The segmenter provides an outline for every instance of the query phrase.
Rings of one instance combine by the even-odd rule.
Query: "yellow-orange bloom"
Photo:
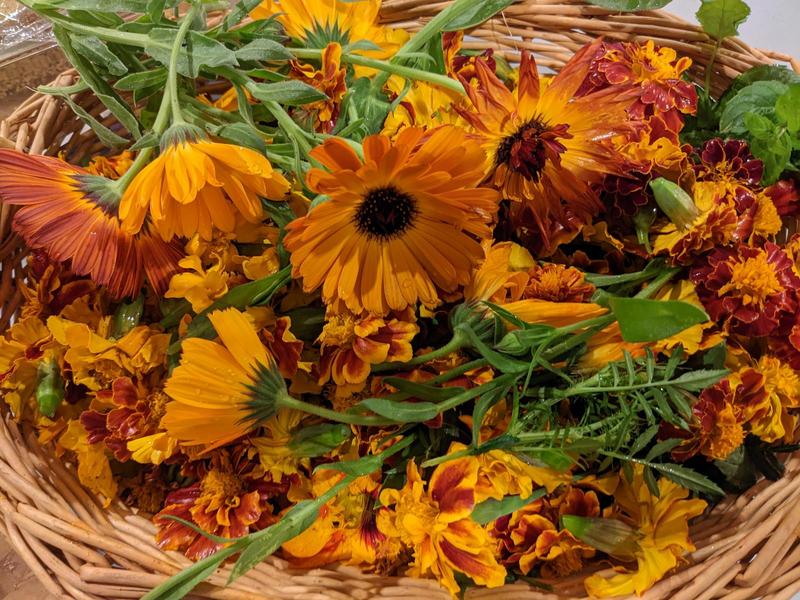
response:
[[[303,82],[317,89],[326,95],[325,99],[303,106],[300,115],[309,114],[313,120],[313,128],[317,131],[328,133],[334,128],[339,112],[340,105],[347,91],[346,82],[346,70],[341,64],[342,49],[340,44],[334,41],[326,46],[322,53],[321,60],[321,66],[318,70],[315,66],[306,63],[302,64],[292,60],[290,76]],[[295,111],[296,117],[299,111]]]
[[[579,51],[560,73],[547,84],[541,82],[535,62],[530,54],[523,53],[520,69],[520,83],[512,93],[482,60],[476,62],[477,85],[471,85],[462,79],[473,108],[458,110],[480,136],[481,142],[490,158],[486,173],[506,197],[523,203],[512,207],[517,227],[526,226],[525,218],[529,213],[532,218],[531,227],[538,229],[547,250],[579,231],[578,225],[589,221],[602,207],[594,187],[606,174],[621,174],[622,158],[610,142],[610,138],[628,131],[626,109],[632,97],[618,88],[597,92],[575,99],[574,95],[586,76],[598,42]]]
[[[57,442],[63,448],[75,452],[78,465],[77,472],[80,483],[90,490],[102,496],[104,506],[108,506],[115,497],[117,492],[117,483],[114,479],[104,443],[91,444],[88,440],[88,434],[79,420],[71,420],[66,429]]]
[[[265,157],[253,150],[239,146],[200,139],[172,143],[135,177],[124,193],[119,209],[125,232],[136,233],[141,229],[145,219],[149,215],[155,229],[164,240],[170,240],[175,236],[191,237],[197,232],[204,240],[211,240],[215,228],[224,232],[232,232],[237,224],[237,216],[250,223],[260,223],[263,219],[262,197],[277,200],[284,199],[289,189],[288,181],[276,171]]]
[[[427,489],[413,460],[408,462],[406,484],[401,490],[384,489],[380,496],[381,504],[393,509],[381,511],[378,516],[378,525],[387,535],[398,538],[414,551],[414,562],[408,574],[415,577],[433,576],[455,596],[459,591],[454,572],[464,573],[479,585],[498,587],[504,584],[506,570],[494,557],[494,543],[486,531],[469,517],[476,503],[475,489],[478,479],[479,464],[475,456],[450,461],[435,468]]]
[[[622,567],[615,567],[616,574],[609,578],[596,573],[585,580],[585,587],[591,596],[604,597],[643,593],[678,564],[684,554],[695,549],[689,538],[688,520],[701,514],[706,506],[706,502],[699,499],[687,499],[689,492],[675,483],[664,478],[658,480],[658,496],[653,495],[645,482],[642,465],[633,465],[633,480],[629,482],[623,476],[614,495],[615,505],[604,515],[618,518],[638,530],[641,536],[638,540],[635,555],[639,567],[635,572]]]
[[[173,401],[168,404],[161,424],[171,436],[185,445],[201,445],[220,446],[241,437],[253,429],[255,424],[246,408],[250,395],[249,387],[255,384],[260,369],[273,367],[274,362],[245,314],[235,309],[228,309],[213,312],[208,316],[222,343],[198,338],[187,338],[182,343],[183,350],[179,366],[174,369],[164,388]]]
[[[0,148],[0,202],[20,207],[13,218],[13,228],[31,248],[42,249],[55,261],[70,261],[72,270],[79,275],[87,275],[98,284],[106,286],[114,297],[138,295],[145,276],[159,295],[165,291],[171,275],[179,270],[177,263],[181,255],[180,246],[174,243],[166,243],[141,226],[134,232],[128,232],[121,228],[116,207],[111,199],[104,200],[92,191],[92,186],[108,181],[93,175],[88,171],[51,157],[33,156]]]
[[[440,302],[440,291],[453,292],[469,281],[471,270],[483,255],[478,239],[489,238],[489,225],[497,208],[498,194],[492,189],[479,187],[483,174],[484,153],[463,131],[453,127],[442,127],[429,134],[418,128],[406,128],[394,141],[376,134],[365,139],[363,160],[344,140],[333,138],[313,150],[311,155],[331,171],[312,169],[307,175],[307,185],[312,191],[329,196],[327,200],[288,225],[285,246],[290,250],[294,278],[302,277],[304,290],[309,292],[321,287],[323,299],[328,303],[342,302],[354,313],[365,311],[381,316],[392,310],[402,310],[420,300],[427,306],[434,307]]]

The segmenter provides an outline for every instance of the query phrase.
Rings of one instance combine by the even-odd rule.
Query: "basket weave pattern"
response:
[[[121,504],[105,509],[79,485],[72,466],[53,456],[51,449],[40,446],[31,430],[16,424],[3,404],[0,423],[0,530],[49,592],[56,596],[86,600],[136,598],[190,563],[182,554],[157,550],[153,540],[155,529],[147,515],[137,515]],[[647,599],[706,600],[714,598],[788,600],[800,590],[800,476],[800,456],[787,460],[785,477],[776,482],[762,481],[742,496],[729,498],[691,529],[696,548],[683,569],[655,585],[646,595]],[[558,70],[580,46],[598,36],[623,40],[653,40],[694,59],[691,76],[700,79],[712,44],[700,29],[662,11],[618,14],[577,1],[521,0],[473,32],[465,47],[494,49],[514,61],[523,49],[534,52],[540,65]],[[418,598],[447,600],[450,596],[433,581],[367,575],[350,566],[292,572],[285,562],[273,556],[226,589],[228,566],[196,589],[191,597],[239,600]],[[56,98],[34,94],[0,125],[0,144],[35,154],[63,154],[74,161],[102,147],[67,106]],[[24,275],[20,265],[27,251],[10,227],[12,212],[8,206],[0,207],[0,331],[5,329],[23,301],[17,284]],[[800,73],[800,63],[788,56],[752,48],[737,39],[725,40],[715,67],[713,90],[720,92],[738,74],[757,64],[786,62]],[[519,584],[496,589],[470,589],[467,598],[499,600],[540,600],[584,597],[583,573],[556,584],[551,592]],[[421,0],[385,0],[381,20],[413,31],[448,3]],[[107,126],[112,123],[99,102],[86,92],[76,95],[74,100]],[[76,73],[67,71],[53,85],[68,86],[76,81]]]

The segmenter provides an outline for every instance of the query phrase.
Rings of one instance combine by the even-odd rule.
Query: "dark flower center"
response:
[[[504,164],[512,171],[531,181],[538,182],[542,171],[548,160],[560,165],[560,155],[567,149],[558,139],[569,139],[573,137],[568,131],[569,127],[566,123],[552,126],[537,119],[532,119],[519,128],[515,133],[506,137],[500,142],[495,155],[495,162],[496,166]]]
[[[373,238],[388,239],[400,235],[410,227],[418,213],[417,202],[413,197],[396,189],[393,185],[385,187],[373,189],[366,194],[355,214],[354,219],[356,226],[360,233]]]

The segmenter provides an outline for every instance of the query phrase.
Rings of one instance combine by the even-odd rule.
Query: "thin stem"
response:
[[[672,268],[663,272],[649,283],[646,287],[633,297],[640,299],[646,299],[652,296],[675,276],[681,269],[678,267]]]
[[[184,16],[179,28],[172,46],[169,59],[166,92],[170,99],[172,116],[173,123],[185,123],[180,106],[178,91],[178,78],[177,65],[183,43],[191,25],[200,8],[200,4],[192,4],[189,10]]]
[[[459,350],[465,346],[467,341],[458,333],[454,333],[453,338],[443,346],[425,354],[419,355],[406,362],[392,362],[379,364],[373,367],[372,372],[375,373],[384,372],[403,368],[416,366],[446,356],[451,353]]]
[[[36,11],[40,14],[53,23],[70,31],[96,37],[100,39],[108,42],[139,47],[143,48],[153,43],[148,35],[130,32],[124,32],[109,28],[84,25],[67,19],[57,13],[48,11]]]
[[[286,394],[277,400],[277,404],[284,408],[289,408],[324,418],[332,421],[355,425],[374,426],[383,426],[397,423],[380,417],[376,417],[347,413],[342,413],[296,399]]]
[[[704,92],[706,99],[710,98],[711,85],[713,76],[713,69],[719,51],[721,46],[721,39],[717,39],[708,64],[705,70]]]
[[[487,383],[464,391],[441,403],[438,406],[440,414],[453,409],[470,400],[496,387],[500,387],[511,383],[516,377],[516,375],[510,374],[506,374]]]

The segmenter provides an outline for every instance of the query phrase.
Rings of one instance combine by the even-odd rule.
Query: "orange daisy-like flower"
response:
[[[202,139],[189,139],[171,143],[133,179],[124,194],[119,209],[124,231],[138,233],[149,213],[154,228],[164,240],[170,240],[176,235],[190,238],[197,232],[205,240],[211,240],[215,228],[224,232],[231,232],[236,228],[238,218],[251,223],[260,223],[263,219],[262,197],[277,200],[284,199],[289,189],[288,181],[276,171],[265,157],[249,148]]]
[[[320,371],[320,383],[324,383],[331,379],[338,385],[354,385],[363,384],[369,375],[371,365],[389,361],[408,361],[414,356],[411,341],[419,331],[412,312],[408,310],[397,318],[383,318],[372,315],[358,317],[347,312],[330,315],[319,338],[321,344]]]
[[[478,239],[490,237],[489,225],[497,208],[498,196],[493,189],[478,187],[483,175],[484,153],[463,131],[453,127],[442,127],[427,135],[421,128],[406,128],[392,141],[381,134],[365,138],[363,161],[346,142],[338,138],[330,139],[312,151],[312,156],[330,170],[312,169],[307,175],[307,186],[316,193],[328,195],[329,199],[288,225],[285,246],[290,250],[294,277],[302,277],[304,290],[309,292],[321,287],[323,299],[329,304],[340,300],[356,315],[365,310],[380,316],[415,305],[418,300],[433,308],[440,302],[438,290],[453,292],[469,281],[471,270],[483,255]]]
[[[408,574],[415,577],[432,575],[453,594],[457,594],[460,588],[455,579],[455,572],[463,573],[480,585],[498,587],[504,584],[506,569],[495,559],[492,540],[484,529],[470,518],[475,502],[475,487],[477,483],[479,466],[476,457],[451,460],[434,469],[427,489],[413,460],[408,462],[406,484],[401,490],[384,489],[380,496],[381,505],[392,508],[379,512],[377,525],[389,536],[398,538],[414,550],[414,562]]]
[[[587,73],[597,44],[583,48],[548,85],[541,82],[534,59],[527,53],[523,53],[520,69],[520,82],[514,92],[508,90],[483,61],[476,62],[477,86],[463,81],[473,109],[458,109],[479,135],[491,162],[486,168],[493,184],[501,190],[504,196],[523,203],[511,208],[516,223],[524,223],[529,212],[543,238],[545,248],[552,249],[566,237],[574,236],[579,224],[585,223],[601,209],[601,203],[594,187],[608,174],[621,174],[622,158],[610,143],[610,138],[628,131],[626,106],[630,104],[631,96],[617,88],[602,91],[578,98],[574,95]]]
[[[286,486],[273,483],[263,477],[243,455],[230,458],[226,455],[220,460],[212,461],[212,465],[197,483],[174,491],[167,495],[164,507],[153,519],[158,528],[156,540],[159,547],[166,550],[183,550],[186,556],[193,560],[199,560],[219,550],[223,546],[179,522],[166,518],[171,515],[193,523],[208,533],[227,538],[236,538],[264,528],[276,521],[270,499],[285,491]]]
[[[166,292],[170,276],[179,270],[178,263],[183,251],[178,244],[164,242],[146,228],[134,235],[122,229],[114,202],[100,193],[103,184],[109,181],[92,175],[87,171],[51,157],[31,156],[11,150],[0,149],[0,202],[20,207],[14,216],[13,228],[31,248],[44,250],[51,257],[59,262],[69,261],[74,272],[80,275],[87,275],[98,284],[106,286],[114,297],[133,296],[139,293],[145,276],[158,294]]]
[[[333,42],[326,46],[322,53],[320,69],[310,64],[302,64],[296,61],[291,62],[290,76],[314,87],[326,95],[326,99],[303,106],[301,111],[295,110],[293,115],[307,115],[313,120],[313,128],[317,131],[328,133],[334,128],[339,114],[340,105],[347,91],[346,82],[346,70],[341,64],[342,49],[339,43]]]
[[[528,272],[529,280],[523,292],[522,297],[528,299],[536,299],[554,302],[587,302],[595,290],[595,286],[587,282],[583,273],[575,268],[553,263],[535,264]]]

